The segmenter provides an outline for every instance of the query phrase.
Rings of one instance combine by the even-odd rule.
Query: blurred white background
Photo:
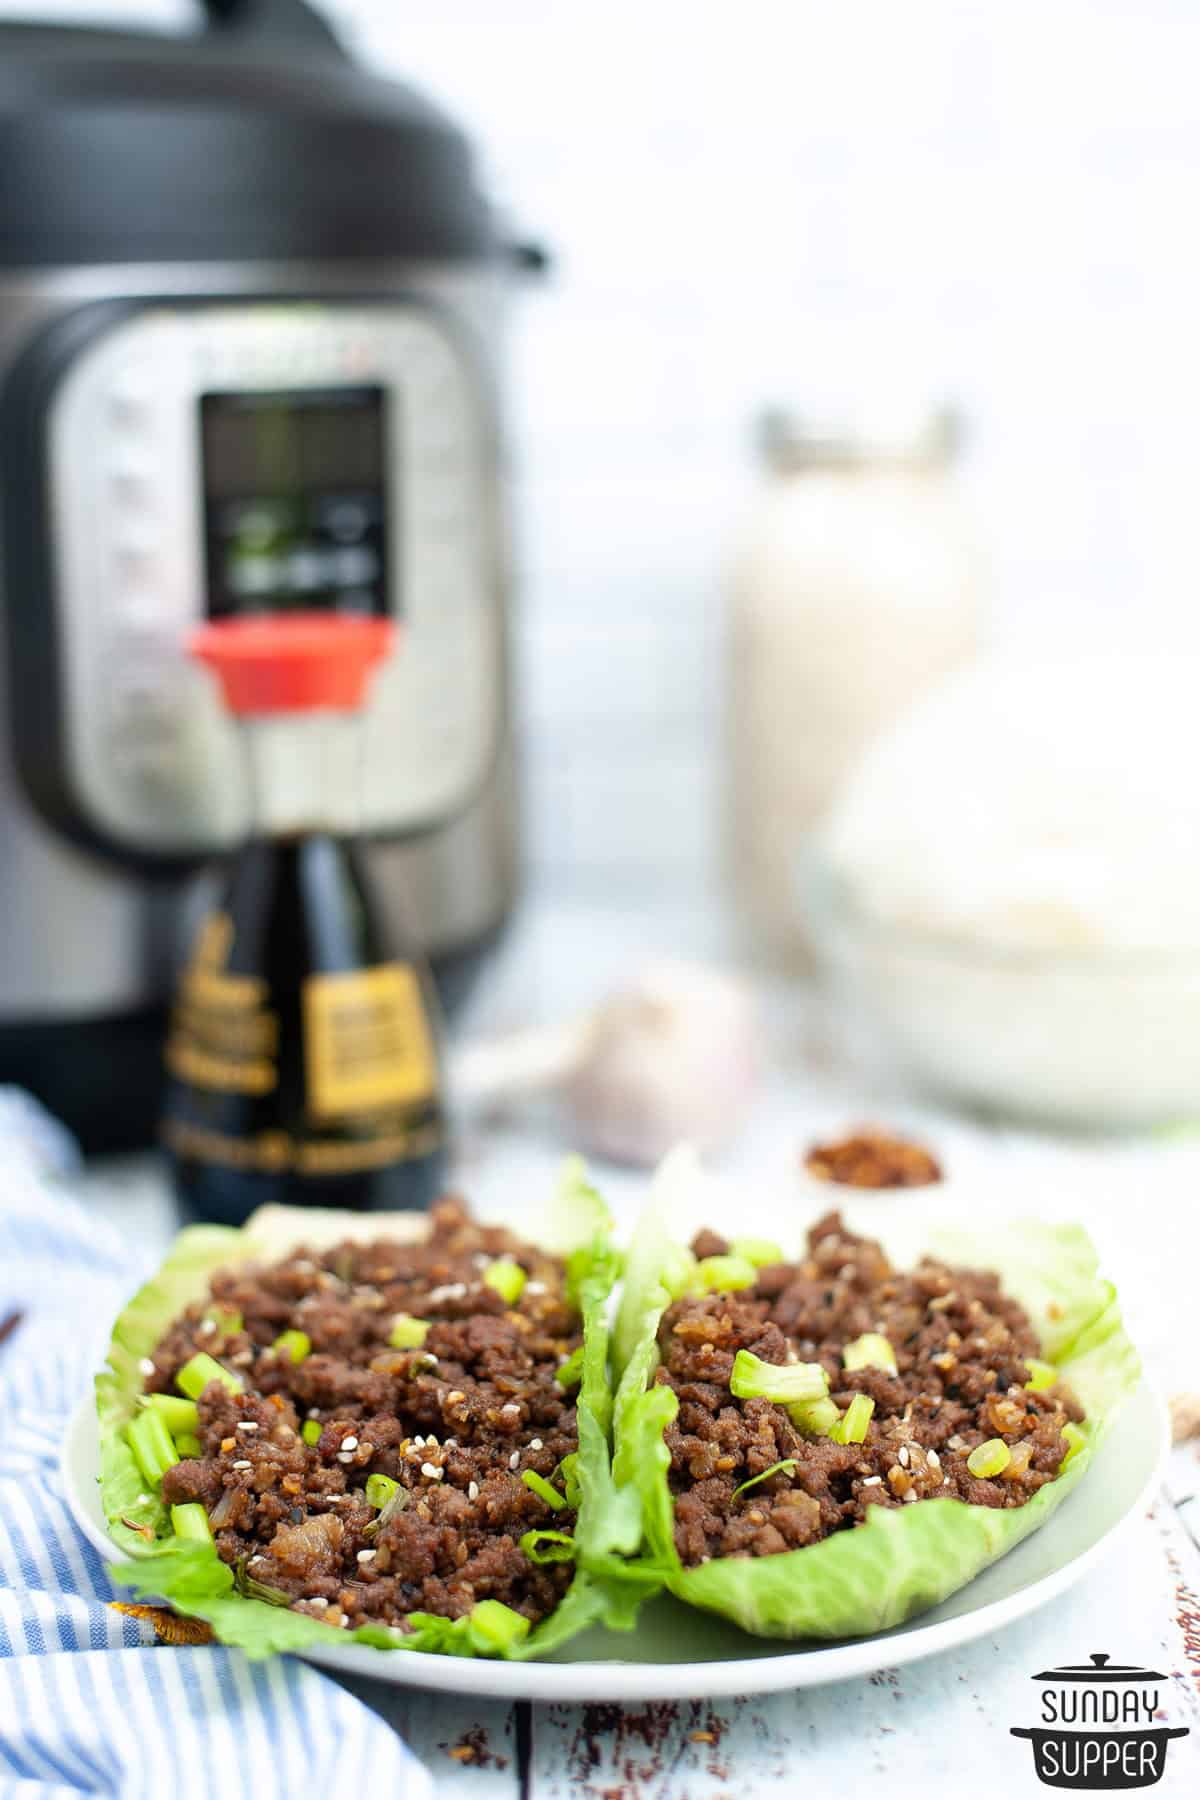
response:
[[[336,12],[366,53],[428,85],[477,127],[506,201],[557,253],[556,280],[516,311],[514,377],[526,581],[522,642],[535,858],[558,882],[689,885],[708,876],[718,843],[722,570],[752,471],[748,424],[762,400],[854,386],[860,366],[894,358],[931,395],[957,399],[970,422],[966,476],[992,563],[996,634],[1021,645],[1121,634],[1139,642],[1194,631],[1200,596],[1200,509],[1197,504],[1200,137],[1200,11],[1188,0],[1018,0],[1004,7],[950,0],[829,6],[822,0],[614,0],[601,8],[533,0],[449,0],[433,8],[387,0],[341,0]]]
[[[903,366],[916,391],[959,401],[970,425],[964,477],[991,556],[994,636],[1018,647],[1195,639],[1200,574],[1196,439],[1200,419],[1199,10],[1191,0],[1010,0],[1004,8],[961,0],[831,5],[825,0],[608,0],[604,7],[537,0],[337,0],[330,10],[362,55],[441,96],[485,146],[494,185],[521,229],[554,251],[555,274],[514,309],[511,383],[523,579],[519,634],[531,851],[537,874],[570,894],[681,894],[711,880],[719,857],[723,568],[754,472],[749,424],[762,401],[859,384],[862,367]],[[0,11],[174,23],[191,15],[185,0],[131,0],[88,6],[2,0]]]

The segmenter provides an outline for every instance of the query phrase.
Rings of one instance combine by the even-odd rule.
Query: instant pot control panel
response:
[[[246,824],[246,790],[235,734],[209,677],[184,654],[188,630],[206,616],[313,607],[389,613],[401,627],[398,655],[376,677],[365,725],[364,826],[374,832],[399,835],[437,824],[461,809],[487,775],[499,735],[504,669],[489,428],[478,375],[439,312],[414,304],[154,304],[91,332],[62,360],[46,398],[41,480],[48,594],[7,592],[22,636],[52,645],[53,718],[65,798],[88,834],[117,848],[162,857],[205,853],[232,841]],[[5,587],[15,587],[10,553]],[[37,686],[36,657],[26,673]]]

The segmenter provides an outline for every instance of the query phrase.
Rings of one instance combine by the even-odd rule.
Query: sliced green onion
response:
[[[1077,1454],[1083,1449],[1087,1441],[1085,1432],[1075,1422],[1069,1421],[1064,1425],[1061,1435],[1067,1440],[1069,1448],[1060,1465],[1059,1474],[1063,1471]]]
[[[365,1494],[368,1505],[381,1510],[402,1484],[391,1478],[379,1473],[368,1476],[365,1486]]]
[[[867,1431],[875,1406],[875,1401],[866,1395],[854,1394],[845,1413],[829,1433],[832,1440],[841,1444],[864,1443]]]
[[[565,1509],[567,1503],[564,1497],[555,1490],[547,1480],[535,1471],[526,1469],[522,1474],[522,1481],[549,1506],[556,1511]]]
[[[893,1375],[897,1374],[897,1364],[894,1350],[887,1338],[877,1333],[865,1333],[845,1346],[843,1353],[843,1365],[846,1371],[850,1372],[870,1367],[879,1368]]]
[[[794,1473],[796,1466],[795,1459],[784,1459],[775,1463],[757,1475],[752,1477],[734,1489],[733,1496],[735,1498],[753,1488],[770,1477],[781,1472],[785,1472],[790,1475]]]
[[[311,1340],[306,1333],[298,1329],[284,1330],[274,1341],[272,1348],[278,1352],[286,1353],[293,1364],[298,1364],[310,1355],[312,1348]]]
[[[734,1240],[731,1245],[731,1254],[751,1263],[756,1268],[784,1262],[785,1258],[781,1247],[772,1241],[753,1237],[745,1237]]]
[[[236,1309],[215,1305],[208,1308],[203,1315],[204,1320],[214,1325],[219,1333],[226,1336],[235,1334],[242,1331],[244,1322],[242,1313]]]
[[[513,1609],[494,1599],[484,1599],[476,1603],[468,1616],[468,1634],[473,1647],[481,1654],[503,1654],[523,1640],[530,1632],[530,1621]]]
[[[573,1452],[563,1457],[553,1475],[562,1479],[568,1506],[577,1510],[581,1499],[581,1489],[578,1473],[578,1452]]]
[[[692,1284],[697,1264],[695,1256],[686,1246],[672,1245],[664,1255],[664,1263],[659,1276],[659,1280],[673,1300],[693,1291]]]
[[[213,1539],[212,1529],[204,1506],[198,1502],[172,1505],[170,1511],[171,1522],[176,1538],[211,1543]]]
[[[499,1295],[507,1306],[514,1306],[523,1292],[527,1278],[525,1270],[510,1258],[499,1258],[490,1263],[483,1274],[482,1281]]]
[[[202,1455],[203,1447],[201,1440],[197,1436],[190,1434],[179,1434],[174,1439],[180,1458],[198,1458]]]
[[[689,1291],[697,1294],[738,1291],[753,1286],[757,1278],[754,1264],[747,1259],[734,1255],[719,1255],[701,1259],[694,1268]]]
[[[323,1429],[321,1422],[317,1420],[308,1419],[302,1424],[301,1435],[303,1442],[311,1447],[318,1443]]]
[[[730,1391],[738,1398],[762,1398],[784,1404],[791,1404],[818,1399],[828,1394],[828,1381],[824,1370],[819,1363],[771,1364],[744,1349],[736,1353],[730,1380]]]
[[[160,1485],[164,1473],[181,1459],[162,1417],[156,1412],[144,1409],[130,1421],[126,1431],[127,1439],[139,1469],[148,1483],[156,1487]]]
[[[1053,1387],[1058,1379],[1058,1370],[1053,1364],[1034,1358],[1028,1358],[1025,1363],[1029,1371],[1029,1378],[1024,1386],[1027,1391],[1038,1392],[1045,1391]]]
[[[536,1564],[573,1561],[576,1554],[575,1541],[570,1534],[553,1530],[531,1530],[520,1537],[519,1547],[528,1560]]]
[[[423,1346],[431,1326],[430,1322],[404,1313],[396,1315],[389,1333],[388,1342],[391,1347],[400,1350],[418,1348]]]
[[[581,1343],[559,1366],[555,1374],[555,1380],[565,1391],[578,1386],[581,1382],[583,1363],[583,1347]]]
[[[162,1394],[154,1394],[144,1398],[143,1406],[157,1413],[173,1436],[183,1433],[197,1434],[199,1430],[198,1410],[195,1401],[181,1396]]]
[[[241,1394],[243,1387],[242,1380],[237,1375],[226,1369],[206,1352],[199,1352],[189,1359],[177,1372],[176,1383],[182,1392],[194,1400],[198,1398],[212,1381],[220,1381],[232,1394]]]
[[[267,1604],[277,1606],[291,1606],[292,1596],[279,1589],[258,1581],[248,1574],[248,1557],[242,1556],[236,1562],[233,1572],[234,1588],[239,1594],[260,1600]]]
[[[373,1537],[397,1513],[406,1509],[410,1501],[410,1491],[394,1480],[390,1485],[392,1490],[387,1496],[379,1510],[375,1519],[364,1526],[364,1536]],[[369,1478],[367,1491],[370,1492],[370,1480],[375,1478]],[[384,1476],[378,1480],[388,1480]]]
[[[1011,1460],[1011,1449],[1002,1439],[994,1438],[977,1446],[967,1457],[967,1468],[972,1475],[979,1478],[987,1478],[1001,1474]]]
[[[810,1436],[829,1436],[841,1417],[838,1407],[833,1401],[826,1397],[792,1405],[788,1409],[792,1422],[799,1431]]]

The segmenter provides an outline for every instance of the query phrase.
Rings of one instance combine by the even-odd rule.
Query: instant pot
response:
[[[0,834],[0,1078],[29,1086],[96,1148],[147,1140],[155,1123],[164,1009],[198,868],[239,839],[248,799],[231,727],[181,646],[201,617],[314,605],[395,616],[404,650],[378,682],[367,723],[364,817],[380,895],[407,916],[450,993],[503,922],[514,893],[515,833],[509,729],[505,526],[496,381],[498,323],[506,291],[521,261],[479,189],[469,144],[457,127],[416,92],[357,69],[316,14],[295,0],[209,0],[205,30],[184,38],[12,24],[0,26]]]

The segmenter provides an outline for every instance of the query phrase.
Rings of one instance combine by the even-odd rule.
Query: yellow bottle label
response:
[[[312,1118],[326,1121],[393,1106],[412,1107],[433,1099],[437,1087],[435,1050],[419,981],[411,966],[395,963],[347,973],[312,975],[305,981],[302,995],[307,1103]]]
[[[231,974],[226,967],[233,940],[233,922],[225,912],[214,912],[205,920],[183,976],[171,1018],[165,1054],[168,1070],[180,1080],[218,1092],[257,1096],[272,1092],[277,1085],[278,1018],[265,1004],[268,986],[258,977]]]

